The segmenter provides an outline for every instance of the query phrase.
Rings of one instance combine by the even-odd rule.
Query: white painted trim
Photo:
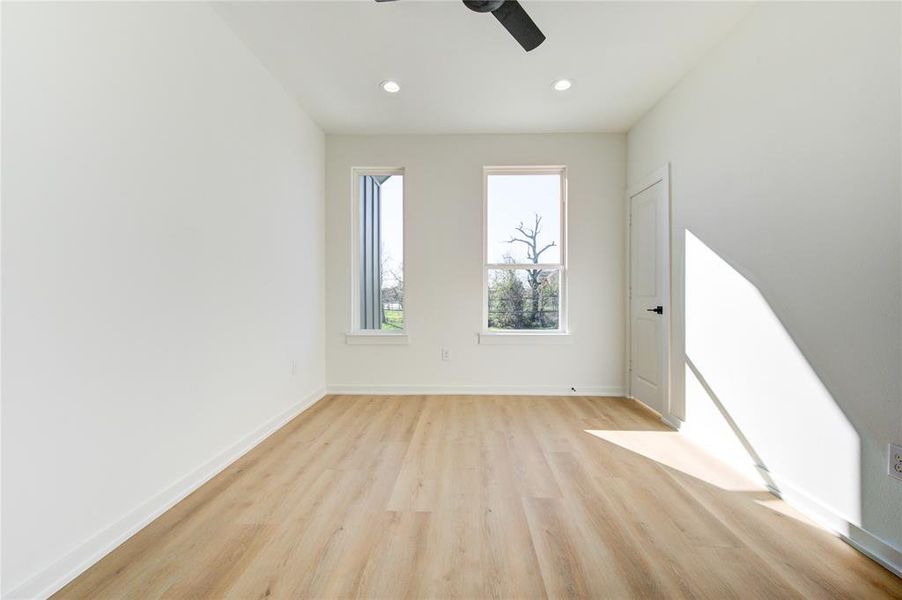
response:
[[[405,345],[409,344],[409,336],[405,333],[394,333],[366,332],[363,331],[359,332],[350,332],[345,334],[345,338],[346,344],[353,345]]]
[[[488,270],[493,269],[517,269],[538,268],[550,270],[558,270],[559,282],[559,327],[555,333],[565,333],[569,332],[568,321],[568,266],[567,255],[568,225],[567,221],[568,209],[568,173],[566,165],[539,165],[535,166],[483,166],[482,246],[483,250],[482,297],[482,322],[480,326],[482,334],[492,334],[488,329]],[[488,234],[487,230],[488,212],[488,176],[493,175],[524,175],[549,174],[560,175],[560,204],[559,211],[560,230],[559,263],[545,263],[539,264],[525,263],[500,265],[488,262]]]
[[[661,421],[670,427],[677,431],[679,431],[682,425],[682,420],[672,414],[668,413],[660,415]]]
[[[624,361],[623,365],[624,371],[624,385],[627,398],[635,399],[632,394],[631,383],[631,321],[632,317],[631,310],[631,255],[630,251],[631,241],[631,203],[629,191],[625,189],[623,198],[624,204],[624,219],[623,223],[624,231],[624,270],[623,277],[625,305],[624,336]]]
[[[655,409],[649,406],[637,398],[628,393],[625,393],[625,397],[630,400],[637,402],[658,416],[662,423],[675,430],[675,431],[679,431],[682,426],[683,421],[679,418],[670,413],[662,414]]]
[[[325,397],[325,389],[318,389],[259,427],[172,485],[161,491],[125,516],[83,542],[64,556],[3,596],[4,600],[16,598],[46,598],[53,594],[161,515],[229,466],[295,417]]]
[[[622,386],[548,385],[444,385],[382,385],[360,384],[333,384],[328,386],[328,394],[361,395],[476,395],[573,396],[622,397],[624,393]],[[570,389],[575,388],[575,392]]]
[[[664,410],[661,417],[665,414],[676,418],[679,424],[680,416],[672,414],[673,409],[671,397],[673,375],[671,361],[672,325],[673,321],[671,317],[673,304],[672,291],[672,264],[673,248],[672,199],[670,180],[670,165],[669,161],[628,188],[624,194],[625,210],[625,272],[624,276],[627,314],[625,321],[625,386],[628,395],[632,398],[631,389],[631,330],[632,306],[630,273],[631,269],[631,199],[635,196],[657,183],[662,182],[666,196],[665,203],[667,211],[667,267],[665,271],[665,301],[663,318],[665,322],[665,371]],[[664,420],[668,425],[674,426],[671,422]]]
[[[478,343],[484,345],[515,345],[568,344],[572,344],[572,338],[569,333],[555,331],[550,333],[527,332],[498,332],[478,333]]]
[[[485,269],[498,270],[516,270],[531,269],[554,270],[560,269],[562,265],[555,263],[490,263],[485,265]]]
[[[669,171],[670,163],[668,162],[638,180],[627,188],[627,198],[637,195],[661,181],[669,179]]]
[[[854,524],[786,481],[769,472],[770,478],[778,488],[767,485],[770,491],[823,527],[836,535],[842,540],[898,576],[902,578],[902,549],[901,549]]]

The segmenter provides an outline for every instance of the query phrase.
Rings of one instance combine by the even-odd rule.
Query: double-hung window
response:
[[[487,333],[565,333],[567,329],[565,308],[566,284],[566,173],[565,167],[485,167],[484,172],[484,255],[483,293],[483,330]]]
[[[404,237],[404,170],[399,168],[385,169],[354,169],[352,173],[353,181],[352,207],[353,223],[352,264],[352,334],[403,334],[405,329],[403,253]]]

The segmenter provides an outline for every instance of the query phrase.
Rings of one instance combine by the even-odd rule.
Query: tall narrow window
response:
[[[355,187],[355,273],[354,328],[361,331],[403,332],[405,327],[404,310],[403,244],[403,170],[397,169],[375,170],[358,170],[354,171]]]
[[[484,329],[490,332],[566,332],[564,306],[566,267],[566,180],[564,167],[506,167],[485,169],[484,308]]]

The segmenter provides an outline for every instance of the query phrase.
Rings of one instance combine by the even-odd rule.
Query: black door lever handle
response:
[[[660,305],[653,308],[646,309],[648,313],[649,312],[653,312],[659,314],[663,314],[663,306],[660,306]]]

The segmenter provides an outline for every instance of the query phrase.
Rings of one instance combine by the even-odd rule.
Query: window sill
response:
[[[545,332],[541,333],[525,332],[508,333],[496,332],[478,332],[479,344],[494,345],[568,344],[573,343],[570,334],[566,332]]]
[[[406,333],[365,332],[350,332],[345,334],[345,338],[346,344],[353,345],[405,345],[409,344],[409,339]]]

